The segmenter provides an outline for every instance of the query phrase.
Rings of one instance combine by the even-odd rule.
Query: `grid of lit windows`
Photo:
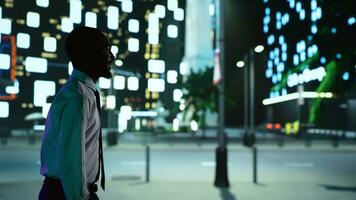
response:
[[[178,97],[172,98],[173,91],[178,91],[181,76],[178,72],[184,48],[180,45],[184,35],[184,12],[185,1],[171,0],[145,1],[122,0],[110,1],[90,1],[72,0],[54,3],[48,0],[24,1],[16,0],[15,4],[0,3],[0,84],[7,86],[0,89],[0,107],[7,111],[2,113],[0,120],[6,119],[23,118],[30,113],[41,112],[46,117],[53,95],[59,90],[73,70],[73,66],[67,58],[64,52],[64,41],[69,32],[78,26],[96,27],[106,32],[112,44],[111,52],[117,57],[113,67],[115,74],[112,80],[100,78],[97,84],[101,91],[104,107],[110,110],[119,109],[123,106],[129,106],[133,111],[137,109],[150,110],[157,106],[156,102],[167,93],[173,103]],[[8,98],[9,95],[18,94],[19,98]],[[117,91],[120,95],[109,93],[111,89]],[[180,46],[178,48],[172,48],[168,45]],[[124,116],[119,119],[126,119]]]
[[[294,70],[299,66],[304,63],[309,59],[318,54],[318,46],[313,43],[313,37],[318,31],[317,23],[322,17],[322,8],[317,0],[306,1],[290,0],[284,0],[280,2],[271,1],[267,0],[263,0],[264,6],[263,30],[266,35],[268,55],[268,59],[266,67],[265,76],[274,85],[283,85],[283,88],[275,87],[270,92],[270,97],[276,97],[296,91],[296,86],[313,81],[321,81],[326,74],[322,61],[318,66],[306,66],[299,70]],[[280,84],[285,81],[287,84]],[[285,6],[279,5],[284,3]]]

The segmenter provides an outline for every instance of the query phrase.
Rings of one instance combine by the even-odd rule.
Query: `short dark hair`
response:
[[[105,37],[104,33],[98,29],[89,27],[81,26],[80,26],[73,29],[66,39],[65,44],[65,50],[67,55],[72,62],[74,66],[72,67],[77,68],[82,66],[78,66],[83,63],[84,59],[88,56],[89,51],[94,48],[95,48],[98,41],[99,40]]]

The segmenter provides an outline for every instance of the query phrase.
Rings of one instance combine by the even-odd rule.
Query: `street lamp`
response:
[[[262,45],[257,45],[254,49],[254,50],[256,53],[260,53],[264,51],[264,46]]]
[[[238,68],[243,68],[245,66],[245,62],[241,60],[237,62],[236,65]]]
[[[248,53],[247,52],[244,56],[244,60],[247,65],[244,70],[244,126],[245,132],[243,138],[243,144],[246,146],[251,147],[254,145],[255,141],[254,124],[255,98],[254,89],[255,91],[254,80],[254,61],[255,53],[261,53],[265,50],[263,45],[258,45],[253,48],[254,49],[251,48]]]

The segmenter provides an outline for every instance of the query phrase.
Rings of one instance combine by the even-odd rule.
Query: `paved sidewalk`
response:
[[[215,188],[211,182],[169,181],[147,183],[140,181],[109,181],[107,184],[107,191],[104,192],[100,191],[99,195],[102,200],[174,200],[263,200],[336,200],[354,200],[356,197],[356,187],[348,187],[329,185],[320,185],[307,183],[271,183],[255,184],[243,182],[232,182],[230,188],[223,189]],[[40,182],[28,182],[26,183],[0,184],[0,200],[28,200],[37,199],[37,195],[41,184]]]
[[[250,182],[250,150],[241,146],[241,144],[229,144],[230,161],[234,170],[230,169],[229,174],[231,187],[227,189],[220,189],[213,186],[214,168],[210,166],[202,166],[201,161],[213,162],[216,144],[172,144],[163,143],[157,144],[151,144],[152,156],[152,175],[150,184],[143,181],[144,163],[137,163],[137,158],[144,159],[144,146],[139,144],[127,144],[121,143],[117,146],[105,148],[107,167],[107,192],[98,191],[102,200],[248,200],[352,200],[356,199],[356,171],[356,145],[342,145],[338,148],[334,148],[328,143],[315,144],[310,148],[305,148],[302,143],[290,144],[282,148],[274,144],[262,144],[257,146],[260,151],[259,161],[261,165],[259,176],[260,184],[254,184]],[[41,178],[38,174],[38,165],[37,160],[39,148],[39,143],[33,146],[20,142],[10,141],[7,146],[0,146],[0,161],[7,160],[11,163],[3,162],[3,169],[0,165],[0,200],[36,200],[41,186]]]

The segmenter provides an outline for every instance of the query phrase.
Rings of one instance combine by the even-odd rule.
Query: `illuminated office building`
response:
[[[107,111],[113,110],[114,122],[118,119],[124,121],[130,117],[137,117],[149,115],[149,111],[156,110],[158,100],[165,106],[170,105],[174,102],[173,94],[178,92],[181,76],[178,72],[184,51],[185,9],[185,1],[171,0],[112,0],[108,1],[96,0],[82,1],[78,0],[60,1],[38,0],[32,1],[6,0],[0,2],[0,122],[2,127],[15,128],[32,128],[31,115],[27,122],[25,117],[32,113],[42,114],[45,118],[55,94],[66,81],[73,68],[64,51],[64,41],[69,32],[76,26],[86,26],[99,28],[108,34],[112,44],[112,51],[116,58],[114,69],[115,75],[112,80],[100,78],[97,85],[100,90],[103,110],[104,125],[108,117]],[[132,116],[120,115],[129,109]],[[43,120],[38,123],[43,125]]]
[[[267,49],[267,61],[265,71],[265,77],[271,85],[271,89],[263,104],[269,107],[268,116],[268,122],[275,123],[280,123],[284,126],[288,122],[320,124],[327,128],[338,129],[346,128],[345,120],[337,125],[338,121],[350,115],[350,111],[341,111],[336,104],[342,104],[339,97],[354,83],[355,73],[353,65],[349,63],[345,64],[343,59],[351,52],[349,44],[344,42],[348,37],[352,37],[352,27],[356,21],[351,10],[344,6],[352,1],[334,1],[310,0],[306,1],[296,0],[263,0],[264,9],[263,18],[263,31],[266,37]],[[337,114],[340,119],[330,119],[332,114]]]

